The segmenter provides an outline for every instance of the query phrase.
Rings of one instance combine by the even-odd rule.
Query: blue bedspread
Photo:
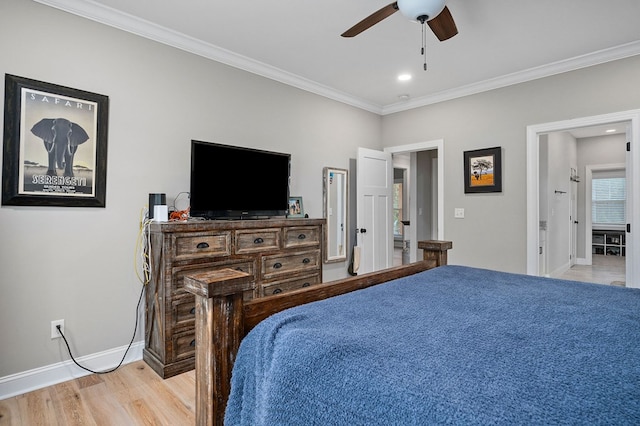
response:
[[[231,393],[224,421],[228,425],[350,425],[513,424],[640,425],[640,290],[519,275],[459,266],[445,266],[367,289],[286,310],[261,322],[243,341],[234,366]]]

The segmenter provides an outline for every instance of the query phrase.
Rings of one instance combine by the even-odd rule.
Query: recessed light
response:
[[[401,74],[398,76],[398,80],[401,81],[407,81],[411,80],[412,76],[409,74]]]
[[[616,129],[608,129],[604,132],[608,133],[612,133],[616,132]]]

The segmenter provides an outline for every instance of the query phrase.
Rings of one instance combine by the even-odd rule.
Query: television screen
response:
[[[193,140],[191,146],[190,207],[191,216],[212,219],[235,219],[286,216],[289,194],[290,154],[273,152],[198,141]]]

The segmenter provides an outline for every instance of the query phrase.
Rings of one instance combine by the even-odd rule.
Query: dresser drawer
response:
[[[320,250],[311,250],[307,251],[290,253],[282,253],[271,255],[263,256],[261,260],[261,266],[262,278],[266,280],[275,277],[279,277],[285,275],[289,275],[300,272],[316,270],[320,268]]]
[[[229,268],[241,271],[255,276],[254,271],[254,261],[250,259],[244,259],[228,262],[221,262],[201,263],[181,266],[177,266],[172,269],[173,281],[172,290],[174,295],[186,294],[184,287],[184,276],[203,272],[212,271]]]
[[[171,345],[173,357],[172,361],[176,361],[187,358],[195,356],[195,331],[196,330],[192,329],[181,333],[177,333],[173,335]]]
[[[319,248],[321,237],[321,228],[316,226],[311,226],[309,227],[292,227],[284,229],[284,247],[287,248],[303,247],[318,246]]]
[[[178,260],[194,258],[218,256],[229,256],[231,253],[231,231],[224,231],[226,232],[176,234],[172,236],[175,253],[175,259]]]
[[[286,280],[280,280],[273,283],[266,283],[260,286],[259,293],[260,297],[283,293],[294,290],[309,287],[313,285],[320,284],[321,280],[319,274],[315,274]]]
[[[187,293],[185,295],[172,299],[172,325],[175,329],[180,328],[193,328],[195,325],[195,296],[191,294]]]
[[[241,254],[254,253],[264,251],[276,250],[280,249],[281,228],[265,228],[267,229],[245,230],[239,230],[235,231],[236,245],[235,250],[236,254]]]

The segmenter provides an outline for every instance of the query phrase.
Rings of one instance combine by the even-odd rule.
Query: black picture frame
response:
[[[109,97],[102,95],[13,75],[5,74],[4,132],[2,180],[2,205],[29,206],[106,207],[106,179]]]
[[[502,164],[501,147],[494,147],[478,150],[464,151],[464,159],[463,163],[464,175],[464,193],[483,193],[502,192]]]

